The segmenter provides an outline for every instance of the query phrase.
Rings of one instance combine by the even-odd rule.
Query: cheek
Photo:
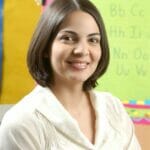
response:
[[[54,62],[58,62],[56,63],[64,61],[66,58],[67,60],[67,57],[71,55],[71,52],[73,48],[71,47],[73,46],[69,46],[59,43],[61,42],[54,42],[51,49],[51,60]]]
[[[61,47],[57,44],[54,43],[52,46],[51,51],[51,60],[52,62],[55,61],[59,60],[62,54],[61,53]]]
[[[102,53],[101,55],[101,49],[96,49],[93,53],[94,60],[98,63],[101,58]]]

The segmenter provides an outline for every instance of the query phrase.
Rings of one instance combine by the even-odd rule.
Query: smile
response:
[[[88,62],[78,61],[69,61],[68,64],[72,66],[70,67],[74,67],[73,68],[78,70],[82,70],[87,68],[89,64]]]

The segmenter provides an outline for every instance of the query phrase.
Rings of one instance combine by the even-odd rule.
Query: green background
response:
[[[150,4],[149,0],[138,1],[140,0],[125,0],[127,1],[119,0],[91,0],[96,6],[100,11],[105,23],[110,47],[111,58],[109,67],[105,75],[99,79],[99,85],[97,88],[98,90],[107,91],[112,93],[117,96],[122,100],[132,100],[132,99],[140,101],[150,99],[150,10],[149,8]]]

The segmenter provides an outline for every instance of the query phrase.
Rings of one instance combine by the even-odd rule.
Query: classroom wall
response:
[[[37,6],[34,0],[10,0],[5,0],[3,6],[3,56],[3,60],[2,67],[3,65],[2,76],[2,86],[0,96],[0,103],[3,104],[8,104],[15,103],[20,100],[20,98],[30,91],[33,87],[34,86],[34,82],[31,78],[28,72],[26,64],[26,55],[30,39],[33,31],[41,12],[41,8]]]
[[[139,125],[135,124],[135,129],[137,137],[141,145],[142,149],[143,150],[149,150],[150,148],[150,141],[149,143],[150,135],[150,126],[143,125]]]

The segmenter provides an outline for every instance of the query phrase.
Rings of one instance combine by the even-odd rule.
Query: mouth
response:
[[[67,61],[68,64],[73,68],[77,70],[83,70],[87,68],[90,63],[86,61],[78,61],[74,60],[76,61]]]

